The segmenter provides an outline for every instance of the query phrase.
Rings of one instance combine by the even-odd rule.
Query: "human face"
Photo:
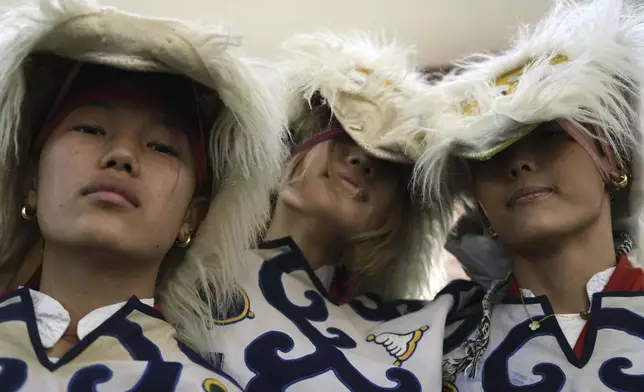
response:
[[[318,229],[342,237],[352,237],[382,227],[387,219],[396,194],[400,193],[402,169],[399,165],[373,158],[356,145],[349,136],[345,135],[318,144],[306,152],[300,154],[305,154],[297,163],[289,181],[279,196],[285,204],[300,210],[314,219]]]
[[[610,217],[610,205],[603,178],[590,154],[554,121],[542,125],[522,140],[485,162],[468,161],[471,170],[475,195],[492,227],[498,234],[500,240],[511,247],[536,246],[544,241],[551,241],[581,230],[599,220],[602,215]],[[607,160],[587,136],[582,136],[592,151],[598,157],[601,164],[608,165]]]
[[[56,128],[46,142],[41,152],[34,191],[37,202],[38,223],[46,243],[109,250],[136,259],[161,261],[181,231],[189,230],[190,208],[195,188],[195,168],[188,140],[180,123],[166,116],[156,107],[144,104],[131,104],[119,102],[108,102],[80,107],[71,112]]]

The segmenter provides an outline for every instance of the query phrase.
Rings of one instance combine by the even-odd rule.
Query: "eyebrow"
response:
[[[110,109],[114,108],[115,105],[113,103],[106,101],[92,101],[85,103],[78,107],[94,107],[106,109]]]
[[[152,116],[153,124],[165,126],[171,134],[183,134],[190,139],[190,135],[194,132],[199,132],[199,138],[203,141],[203,137],[201,134],[201,130],[192,128],[189,121],[182,119],[179,113],[171,114],[158,110],[154,110]],[[88,107],[109,110],[113,109],[123,104],[127,105],[128,101],[90,101],[80,107]]]
[[[179,121],[173,121],[170,116],[163,112],[164,111],[154,110],[152,117],[155,123],[167,126],[169,128],[180,128]],[[82,105],[81,107],[89,107],[110,110],[117,108],[125,103],[125,107],[128,103],[125,101],[93,101]],[[132,105],[135,106],[136,104]]]

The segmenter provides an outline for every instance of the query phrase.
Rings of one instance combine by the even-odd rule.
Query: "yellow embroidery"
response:
[[[241,300],[239,313],[223,319],[215,320],[213,324],[220,325],[226,325],[235,323],[241,321],[245,319],[254,319],[255,315],[250,308],[250,300],[247,294],[244,290],[241,290]]]
[[[203,388],[205,392],[227,392],[227,390],[225,386],[220,382],[218,380],[209,378],[210,379],[206,379],[203,383]]]
[[[505,96],[513,94],[516,90],[521,79],[527,67],[533,64],[536,60],[530,60],[523,65],[507,72],[500,76],[494,81],[494,85],[501,88],[500,94]],[[466,116],[473,115],[478,109],[478,102],[466,101],[461,106],[461,113]],[[570,61],[568,57],[564,55],[558,55],[551,59],[550,64],[554,66]]]
[[[449,380],[444,380],[443,383],[442,388],[442,392],[458,392],[457,388],[454,384],[455,380],[455,376],[453,375],[451,376],[450,376]]]
[[[399,367],[412,356],[416,349],[418,343],[426,330],[430,329],[426,324],[419,329],[403,335],[394,333],[384,333],[377,335],[372,334],[367,337],[367,341],[382,345],[390,355],[397,359],[394,363],[394,365]]]
[[[358,67],[354,70],[356,70],[356,72],[369,76],[373,74],[373,70],[368,68],[362,67]],[[385,87],[388,87],[392,85],[392,82],[388,80],[387,80],[383,83]]]

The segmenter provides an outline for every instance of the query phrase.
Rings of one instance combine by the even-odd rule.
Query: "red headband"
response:
[[[65,97],[58,106],[53,108],[52,114],[41,130],[36,140],[36,148],[40,149],[58,126],[73,110],[90,103],[110,101],[123,101],[135,103],[143,103],[155,105],[163,108],[168,107],[168,102],[164,101],[157,87],[143,84],[110,83],[96,86]],[[204,130],[199,128],[198,132],[187,132],[189,143],[194,156],[196,175],[198,185],[203,185],[206,168],[206,154],[202,139],[198,134]],[[195,101],[195,111],[198,109]],[[200,121],[198,126],[202,127]]]
[[[342,128],[337,128],[325,131],[302,143],[296,146],[292,149],[291,154],[293,156],[316,145],[320,143],[334,138],[341,134],[345,134],[347,132]]]
[[[569,121],[561,119],[556,121],[570,136],[577,143],[586,151],[595,164],[605,182],[610,185],[612,183],[611,174],[611,169],[617,169],[614,152],[613,152],[608,144],[600,141],[600,144],[602,151],[607,157],[610,168],[605,167],[602,163],[594,147],[593,141],[584,136],[583,132],[579,130]],[[601,132],[597,126],[592,126],[591,132],[597,135]]]

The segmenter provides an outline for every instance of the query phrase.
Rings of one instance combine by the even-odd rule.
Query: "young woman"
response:
[[[392,45],[384,45],[363,35],[347,37],[318,33],[296,37],[286,45],[288,59],[282,64],[294,99],[290,106],[289,123],[294,142],[291,158],[285,168],[282,184],[274,199],[273,215],[263,243],[254,260],[257,269],[244,284],[245,296],[236,313],[226,320],[220,320],[219,333],[227,337],[223,364],[249,391],[282,390],[319,391],[370,390],[426,391],[424,383],[426,363],[414,361],[412,357],[417,348],[441,344],[441,329],[431,330],[424,324],[412,330],[382,322],[419,307],[418,303],[386,300],[421,297],[435,262],[440,257],[447,228],[434,223],[438,220],[408,185],[421,146],[415,136],[420,130],[427,88],[424,76],[416,71],[407,51]],[[440,382],[440,350],[431,349],[436,353],[434,380]],[[443,318],[449,309],[448,305],[431,317]]]
[[[493,238],[502,245],[511,262],[511,275],[493,284],[482,300],[482,311],[451,324],[445,340],[445,391],[512,391],[516,390],[571,391],[641,390],[644,340],[644,271],[633,266],[627,255],[639,233],[641,187],[641,127],[638,115],[642,69],[641,44],[644,31],[644,14],[619,0],[602,0],[589,3],[557,2],[553,11],[528,34],[523,34],[511,51],[466,64],[460,74],[448,78],[438,88],[446,106],[434,120],[444,141],[431,145],[423,162],[425,184],[433,190],[434,201],[448,205],[459,194],[465,196]]]
[[[7,291],[0,299],[0,383],[2,391],[33,390],[103,391],[198,390],[213,391],[240,390],[236,382],[206,361],[197,352],[216,352],[217,341],[208,340],[213,311],[230,307],[230,299],[238,296],[234,271],[270,207],[266,199],[281,169],[282,135],[280,108],[271,104],[276,98],[254,73],[247,62],[232,55],[228,48],[231,38],[210,27],[196,28],[177,21],[144,18],[79,0],[41,0],[6,12],[0,20],[0,130],[0,282]]]

